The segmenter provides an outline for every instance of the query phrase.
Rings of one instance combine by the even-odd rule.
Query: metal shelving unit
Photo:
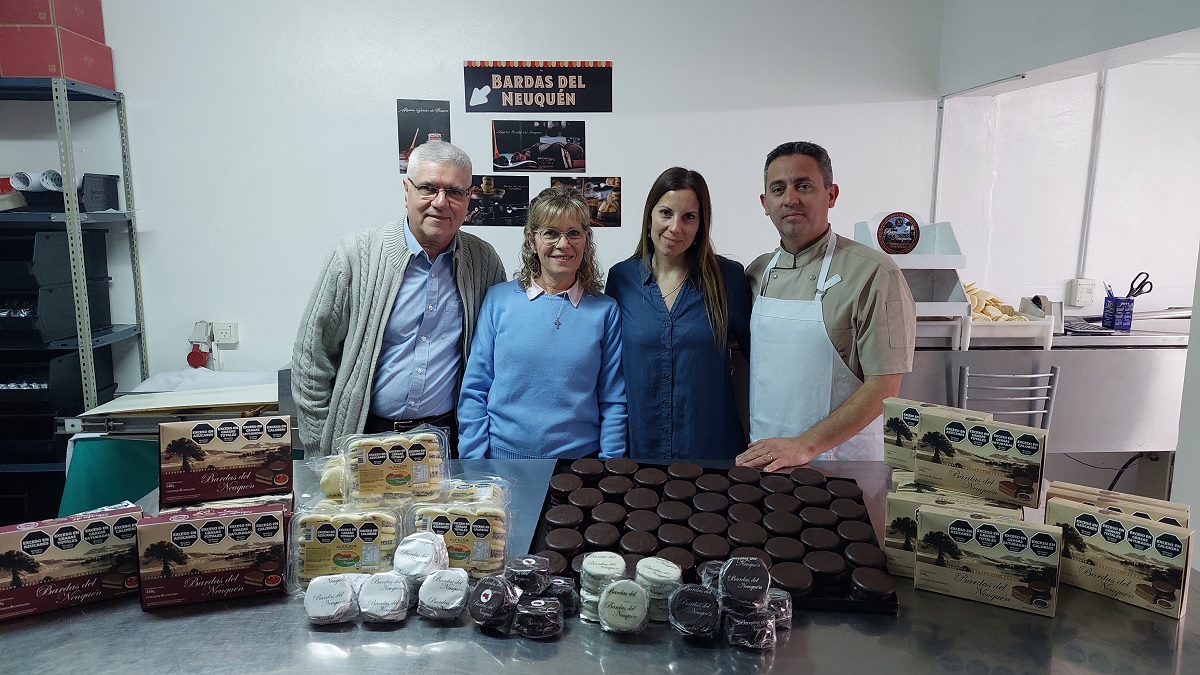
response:
[[[4,348],[78,349],[81,366],[84,410],[94,408],[98,403],[98,397],[93,348],[129,339],[137,339],[142,380],[149,376],[137,235],[136,217],[125,98],[122,93],[62,78],[0,78],[0,100],[47,101],[53,103],[61,172],[64,186],[65,213],[0,212],[0,228],[51,230],[66,230],[75,313],[76,337],[35,345],[13,345]],[[82,213],[74,186],[78,185],[73,148],[69,103],[73,101],[112,102],[116,107],[121,142],[122,168],[126,212]],[[91,326],[86,270],[84,265],[82,232],[86,229],[120,229],[122,223],[127,231],[137,324],[118,325],[94,331]],[[83,341],[77,336],[92,336]]]

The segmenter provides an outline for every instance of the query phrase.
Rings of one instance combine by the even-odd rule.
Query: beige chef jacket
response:
[[[828,275],[841,274],[841,281],[828,290],[822,304],[822,313],[830,341],[851,371],[861,380],[868,376],[911,372],[915,345],[915,303],[902,273],[888,255],[839,235]],[[828,233],[795,256],[781,249],[779,259],[770,273],[766,289],[766,297],[796,300],[813,300],[822,260],[830,238]],[[774,253],[760,255],[746,268],[754,298],[760,294],[762,276]]]

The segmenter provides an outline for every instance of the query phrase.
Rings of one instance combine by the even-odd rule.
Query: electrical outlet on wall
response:
[[[235,322],[214,322],[213,329],[214,343],[220,345],[236,344],[239,340],[238,324]]]
[[[1097,281],[1093,279],[1077,278],[1071,280],[1068,285],[1067,304],[1074,307],[1083,307],[1092,305],[1095,301],[1096,293]]]

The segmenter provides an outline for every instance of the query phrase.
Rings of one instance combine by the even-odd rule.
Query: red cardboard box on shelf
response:
[[[115,90],[115,83],[111,48],[103,44],[63,29],[47,26],[0,26],[0,77],[63,77],[108,89]]]
[[[101,0],[0,0],[0,25],[47,26],[59,27],[101,43],[105,40]]]

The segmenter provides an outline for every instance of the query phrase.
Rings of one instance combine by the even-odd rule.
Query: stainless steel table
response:
[[[777,649],[760,654],[715,642],[683,640],[664,625],[654,624],[643,634],[618,636],[572,618],[561,637],[544,643],[518,638],[502,639],[483,634],[465,616],[452,626],[439,625],[414,615],[398,626],[377,628],[357,624],[329,627],[308,626],[300,599],[283,596],[202,604],[151,613],[142,612],[135,597],[0,624],[0,673],[363,673],[386,672],[457,673],[513,672],[640,673],[756,672],[805,673],[962,673],[966,675],[1041,673],[1195,673],[1200,667],[1199,617],[1177,621],[1070,587],[1062,588],[1057,618],[1050,619],[912,589],[911,581],[900,579],[898,616],[798,613],[791,630],[781,631]],[[530,541],[553,463],[548,460],[517,462],[467,462],[467,468],[515,478],[513,542]],[[828,473],[856,478],[863,487],[874,523],[881,528],[887,469],[880,463],[827,463],[819,466]],[[1194,589],[1187,599],[1194,612],[1198,606]],[[312,475],[297,469],[311,486]]]

